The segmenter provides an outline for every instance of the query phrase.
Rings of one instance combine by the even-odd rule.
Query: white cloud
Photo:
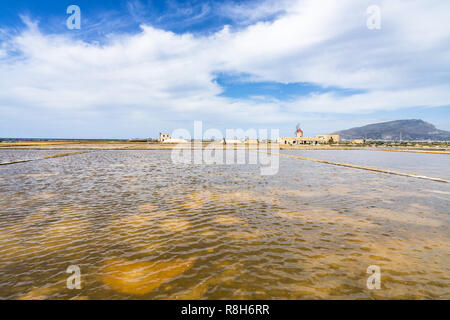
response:
[[[217,14],[228,18],[242,25],[248,25],[266,19],[270,19],[286,13],[295,1],[289,0],[281,0],[275,1],[265,0],[260,2],[253,1],[241,3],[231,3],[225,2],[217,8]]]
[[[247,7],[227,7],[228,12],[241,13],[252,21],[271,12],[286,11],[273,22],[257,22],[236,31],[227,27],[212,35],[175,34],[143,24],[141,33],[130,35],[111,35],[103,46],[72,39],[70,33],[59,35],[43,35],[36,24],[26,19],[27,29],[18,35],[0,38],[0,116],[13,121],[18,121],[10,110],[33,111],[51,116],[62,111],[68,117],[84,119],[93,116],[108,119],[114,115],[132,120],[136,118],[185,120],[192,119],[216,119],[246,123],[275,123],[289,121],[305,112],[358,113],[379,110],[389,110],[419,106],[450,106],[450,68],[450,22],[446,14],[450,8],[450,4],[439,0],[417,1],[379,1],[382,12],[382,29],[374,31],[366,28],[366,9],[372,1],[301,0],[277,5],[265,1],[256,13],[250,15]],[[216,72],[248,73],[255,79],[285,83],[296,82],[311,82],[323,86],[360,89],[365,93],[349,96],[330,93],[319,93],[286,102],[269,99],[231,99],[218,95],[224,90],[213,80]],[[21,56],[9,54],[19,51]],[[0,136],[8,134],[0,129]]]
[[[343,113],[353,113],[370,112],[378,110],[385,110],[385,111],[411,107],[412,105],[418,107],[438,107],[448,105],[450,100],[450,92],[447,85],[437,85],[432,87],[420,88],[409,90],[408,89],[393,91],[376,91],[348,96],[340,96],[332,93],[314,94],[299,99],[294,102],[289,104],[289,108],[293,113],[300,106],[304,112],[318,112],[316,111],[334,113],[338,112]]]

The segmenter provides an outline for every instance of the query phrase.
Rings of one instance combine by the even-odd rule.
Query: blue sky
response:
[[[183,1],[157,1],[143,0],[139,1],[117,0],[105,0],[97,1],[81,0],[75,1],[53,0],[34,1],[28,0],[4,1],[0,15],[0,22],[5,26],[21,28],[23,25],[20,15],[27,15],[40,21],[41,30],[51,33],[67,31],[65,27],[67,16],[65,12],[69,5],[75,4],[82,8],[83,18],[83,27],[77,34],[87,41],[96,40],[101,41],[105,33],[112,32],[138,32],[140,23],[152,24],[153,26],[181,34],[186,32],[207,33],[219,30],[225,25],[233,25],[237,27],[242,24],[234,19],[220,14],[214,9],[223,4],[223,1],[201,1],[197,0]],[[260,20],[272,20],[275,15],[269,15]],[[232,3],[238,5],[242,3],[253,3],[251,2],[233,1]],[[104,22],[100,28],[98,24]]]
[[[0,2],[0,137],[107,138],[154,137],[161,131],[172,131],[178,128],[192,130],[193,120],[203,120],[205,128],[279,129],[281,135],[291,135],[295,126],[299,121],[306,135],[314,135],[382,121],[401,119],[421,119],[431,122],[441,129],[450,131],[450,24],[445,14],[450,8],[450,4],[438,0],[408,2],[331,0],[233,1],[154,1],[140,0],[64,1],[58,0],[28,1],[20,0]],[[81,30],[68,30],[66,26],[66,8],[73,3],[81,7]],[[373,31],[367,28],[367,8],[375,3],[381,11],[381,28]]]

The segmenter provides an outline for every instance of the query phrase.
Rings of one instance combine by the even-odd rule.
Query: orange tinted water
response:
[[[161,299],[232,299],[379,298],[449,298],[450,251],[449,186],[445,184],[357,170],[281,157],[279,174],[272,176],[260,176],[257,165],[173,165],[170,160],[170,151],[98,151],[90,153],[7,166],[0,169],[0,299],[124,299],[128,298]],[[381,289],[371,291],[366,286],[368,265],[378,265],[381,269]],[[81,268],[81,290],[66,289],[67,269],[72,264]],[[387,153],[359,151],[358,156],[378,157],[378,164],[382,164]],[[5,158],[21,158],[21,152],[2,150],[0,154]],[[430,165],[441,166],[442,173],[448,176],[449,165],[443,159]],[[400,154],[407,163],[409,154]]]

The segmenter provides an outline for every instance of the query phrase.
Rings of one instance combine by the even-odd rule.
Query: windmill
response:
[[[300,127],[300,123],[297,123],[295,133],[296,137],[303,137],[303,132]]]

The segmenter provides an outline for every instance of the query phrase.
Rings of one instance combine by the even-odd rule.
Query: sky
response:
[[[98,1],[76,0],[2,0],[0,4],[0,137],[35,138],[108,138],[157,137],[160,131],[169,132],[182,128],[193,131],[194,121],[203,121],[203,128],[230,129],[279,129],[280,136],[292,136],[297,122],[308,137],[372,123],[401,119],[422,119],[450,132],[450,2],[438,0],[300,0],[198,1],[106,0]],[[81,29],[68,29],[66,22],[71,15],[66,13],[69,5],[78,5],[81,13]],[[369,9],[372,5],[379,9],[379,16]],[[373,21],[379,21],[378,28],[373,28]]]

